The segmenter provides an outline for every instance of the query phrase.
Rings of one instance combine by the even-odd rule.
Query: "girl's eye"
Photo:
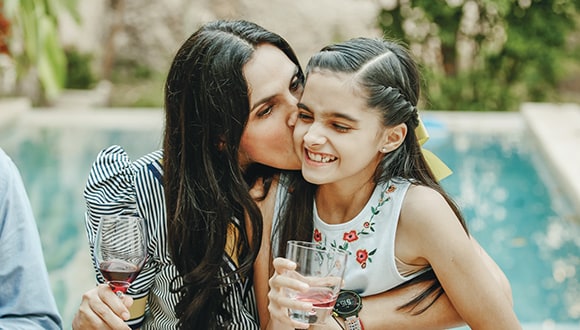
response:
[[[298,115],[298,119],[304,121],[311,121],[313,120],[312,116],[304,112],[299,112]]]
[[[350,131],[352,129],[349,127],[338,124],[333,124],[334,129],[339,132],[344,133],[346,133]]]

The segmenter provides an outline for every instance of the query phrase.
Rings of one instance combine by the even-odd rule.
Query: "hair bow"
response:
[[[434,175],[436,180],[440,181],[453,173],[451,169],[440,159],[436,155],[430,151],[422,147],[423,144],[426,143],[429,138],[429,135],[420,117],[419,119],[419,124],[415,130],[418,141],[421,146],[421,150],[424,157],[430,169]]]

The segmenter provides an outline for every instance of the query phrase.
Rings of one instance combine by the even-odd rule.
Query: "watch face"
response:
[[[346,315],[354,312],[358,310],[361,302],[361,298],[355,293],[351,291],[344,291],[339,294],[336,303],[334,307],[335,312],[341,315]]]

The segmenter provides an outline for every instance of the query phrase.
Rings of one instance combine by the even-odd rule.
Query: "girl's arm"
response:
[[[403,206],[397,231],[396,246],[396,254],[403,261],[410,264],[430,264],[446,293],[449,300],[460,315],[472,329],[522,329],[513,310],[510,295],[505,293],[505,286],[498,283],[498,276],[488,268],[486,263],[482,262],[487,254],[483,255],[481,250],[465,232],[456,216],[441,195],[429,188],[420,186],[412,186],[407,193]]]

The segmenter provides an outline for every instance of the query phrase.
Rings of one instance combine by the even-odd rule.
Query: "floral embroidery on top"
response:
[[[364,236],[369,235],[375,232],[375,217],[380,214],[380,209],[386,202],[390,201],[391,197],[386,195],[394,192],[397,188],[394,184],[389,184],[386,189],[381,192],[377,205],[371,207],[371,215],[369,220],[363,222],[362,227],[358,230],[354,229],[343,233],[342,242],[334,240],[330,243],[330,246],[345,251],[350,255],[353,253],[349,250],[349,244],[357,241]],[[362,248],[359,248],[355,254],[356,260],[362,269],[366,268],[367,264],[372,262],[372,256],[376,253],[377,249],[370,250]],[[316,227],[314,230],[313,237],[316,242],[322,243],[323,239],[326,244],[326,239]]]
[[[315,242],[321,242],[322,240],[322,236],[321,232],[317,229],[315,227],[313,237]]]
[[[351,243],[354,241],[358,240],[358,236],[356,231],[354,230],[349,231],[351,232],[345,232],[343,236],[343,240],[348,242]]]
[[[356,253],[356,260],[361,266],[362,269],[366,268],[366,261],[372,262],[372,259],[369,257],[375,254],[376,250],[375,248],[373,251],[369,252],[368,253],[366,249],[358,249]]]

